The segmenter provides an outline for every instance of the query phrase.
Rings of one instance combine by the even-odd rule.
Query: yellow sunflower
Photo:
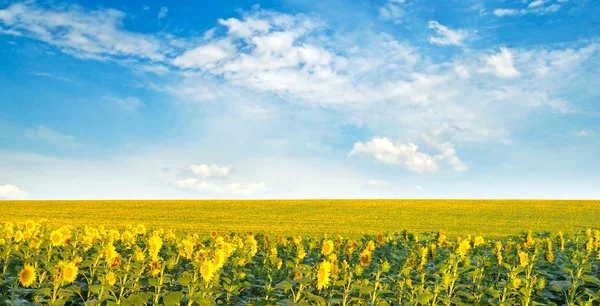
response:
[[[317,275],[317,289],[320,290],[329,286],[330,279],[331,265],[328,261],[323,261],[325,262],[322,262],[318,270]]]
[[[331,255],[334,250],[334,245],[332,240],[327,240],[323,243],[322,247],[321,252],[324,256],[328,256]]]
[[[214,275],[215,270],[214,267],[213,263],[209,261],[205,261],[200,268],[200,271],[203,278],[206,282],[210,282]]]
[[[74,263],[70,262],[69,263],[65,263],[62,267],[62,279],[67,283],[71,283],[75,281],[77,277],[78,273],[78,268]]]
[[[23,287],[30,287],[36,279],[36,271],[34,267],[26,264],[20,272],[18,278],[20,282]]]
[[[360,263],[362,267],[368,267],[371,263],[372,257],[372,253],[368,250],[364,250],[360,255]]]
[[[63,236],[62,232],[58,230],[54,230],[50,235],[50,239],[53,246],[61,246],[63,243]]]

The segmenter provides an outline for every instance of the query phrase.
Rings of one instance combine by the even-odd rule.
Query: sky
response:
[[[596,0],[456,0],[444,1],[408,0],[138,1],[0,1],[0,199],[224,199],[353,198],[511,198],[600,199],[600,3]]]

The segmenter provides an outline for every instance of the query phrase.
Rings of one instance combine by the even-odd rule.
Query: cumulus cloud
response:
[[[233,57],[235,54],[235,49],[230,40],[225,39],[194,48],[185,52],[173,60],[173,64],[182,68],[209,68],[213,67],[215,63]]]
[[[202,165],[191,165],[190,168],[193,173],[198,176],[202,178],[226,178],[230,173],[232,167],[223,166],[219,166],[214,164],[210,165],[200,164]]]
[[[493,74],[501,78],[513,78],[519,76],[520,72],[515,68],[513,59],[513,55],[511,51],[506,48],[501,48],[500,53],[496,54],[489,55],[486,59],[486,66],[481,71]]]
[[[364,153],[372,155],[376,160],[386,164],[397,165],[402,165],[411,171],[417,173],[430,172],[434,172],[438,170],[438,161],[447,160],[453,167],[457,171],[464,171],[468,169],[460,160],[456,155],[456,151],[448,144],[436,144],[436,147],[441,151],[440,154],[432,155],[425,153],[419,151],[419,147],[412,143],[404,144],[391,142],[389,139],[385,138],[374,138],[370,141],[366,143],[360,142],[355,142],[349,156],[359,153]]]
[[[178,188],[185,189],[205,193],[234,196],[249,196],[266,191],[266,185],[262,183],[242,184],[238,183],[226,184],[220,184],[203,181],[193,178],[189,178],[187,179],[180,180],[175,183]]]
[[[443,46],[454,45],[461,46],[464,40],[468,37],[469,33],[467,30],[460,29],[454,30],[450,29],[446,26],[442,25],[436,21],[429,21],[428,26],[435,32],[436,36],[431,36],[429,40],[430,43]]]
[[[577,132],[576,135],[576,136],[581,137],[586,137],[588,136],[588,132],[585,130],[581,130]]]
[[[0,199],[26,199],[28,196],[28,194],[20,189],[18,187],[13,185],[8,184],[6,185],[0,185]]]

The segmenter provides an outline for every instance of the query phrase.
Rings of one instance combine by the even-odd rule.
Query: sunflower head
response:
[[[317,290],[321,290],[328,287],[329,285],[330,280],[331,266],[330,262],[326,261],[325,261],[321,263],[317,272]]]
[[[360,265],[363,267],[368,267],[371,263],[372,258],[372,254],[370,251],[366,250],[360,254]]]
[[[34,267],[30,265],[25,265],[21,271],[20,272],[18,278],[21,285],[26,288],[31,286],[35,280],[36,278],[36,271]]]
[[[210,282],[214,275],[215,269],[213,263],[209,261],[205,261],[200,268],[200,271],[203,278],[206,282]]]
[[[67,262],[69,263],[65,263],[62,265],[61,274],[63,281],[67,283],[71,283],[75,281],[77,277],[78,273],[78,267],[72,262]]]
[[[321,252],[324,256],[328,256],[332,254],[334,250],[334,245],[332,240],[326,240],[323,244],[321,250]]]
[[[54,230],[50,235],[50,239],[53,246],[61,246],[63,243],[63,236],[62,232],[58,230]]]

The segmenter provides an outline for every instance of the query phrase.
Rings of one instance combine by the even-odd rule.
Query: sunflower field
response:
[[[259,233],[203,233],[146,227],[142,224],[120,228],[73,226],[54,227],[43,221],[28,220],[21,224],[7,222],[0,225],[0,304],[13,305],[460,305],[600,305],[600,231],[589,229],[568,233],[524,233],[520,236],[489,238],[473,235],[450,237],[441,232],[417,234],[404,231],[350,238],[340,236],[302,237],[298,235],[273,237]]]

